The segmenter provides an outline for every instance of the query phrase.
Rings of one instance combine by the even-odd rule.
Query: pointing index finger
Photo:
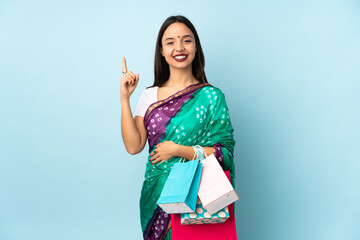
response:
[[[123,73],[126,73],[127,71],[126,60],[124,56],[123,58],[122,65],[122,69]]]

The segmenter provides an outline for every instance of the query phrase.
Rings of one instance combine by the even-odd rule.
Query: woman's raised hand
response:
[[[139,79],[139,74],[136,74],[136,76],[133,72],[129,71],[128,73],[127,69],[125,56],[124,58],[123,56],[122,64],[122,68],[123,74],[121,78],[120,89],[120,98],[123,99],[128,100],[135,89],[138,83]]]

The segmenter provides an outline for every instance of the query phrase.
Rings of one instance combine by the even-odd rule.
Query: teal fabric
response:
[[[182,105],[181,109],[171,120],[166,127],[166,132],[160,142],[165,141],[172,141],[178,144],[189,146],[199,145],[205,147],[219,143],[223,145],[221,148],[223,154],[224,170],[229,170],[231,175],[231,182],[234,187],[235,169],[233,155],[235,142],[233,135],[233,128],[230,119],[229,112],[224,95],[219,88],[215,87],[211,86],[204,86],[194,90],[192,94],[192,98],[187,101]],[[180,157],[175,157],[159,165],[153,165],[148,161],[146,165],[145,178],[142,188],[140,202],[141,222],[142,230],[145,230],[157,207],[156,203],[160,195],[169,174],[170,170],[174,163],[179,162]],[[171,100],[176,104],[176,98]],[[151,158],[149,154],[148,159]]]

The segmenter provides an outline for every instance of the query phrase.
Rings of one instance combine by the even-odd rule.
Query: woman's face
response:
[[[195,38],[192,32],[185,24],[181,23],[173,23],[166,29],[163,35],[162,40],[162,47],[160,50],[161,54],[165,57],[166,62],[168,63],[170,68],[172,67],[175,68],[184,69],[192,66],[193,59],[195,58],[196,50]]]

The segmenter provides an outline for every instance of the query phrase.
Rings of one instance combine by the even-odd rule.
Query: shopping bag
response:
[[[203,169],[199,189],[198,195],[203,205],[210,215],[212,215],[230,204],[238,200],[239,198],[236,193],[230,182],[227,178],[224,172],[213,153],[212,155],[206,157],[201,163],[203,164]]]
[[[159,198],[157,203],[167,214],[174,213],[181,213],[194,212],[196,208],[196,204],[198,191],[201,177],[202,169],[202,163],[199,162],[199,160],[194,160],[183,163],[175,163],[173,166]]]
[[[216,213],[212,215],[209,214],[205,208],[203,208],[202,204],[199,198],[197,200],[196,208],[195,212],[191,213],[182,213],[181,216],[181,224],[183,225],[196,224],[209,224],[224,223],[229,217],[229,210],[228,206],[227,206]]]
[[[171,214],[171,224],[172,240],[217,240],[221,239],[232,240],[237,240],[234,211],[234,207],[232,203],[228,206],[229,210],[229,218],[224,223],[218,224],[210,224],[188,225],[181,225],[181,214]],[[229,171],[225,171],[226,175],[230,179]]]

